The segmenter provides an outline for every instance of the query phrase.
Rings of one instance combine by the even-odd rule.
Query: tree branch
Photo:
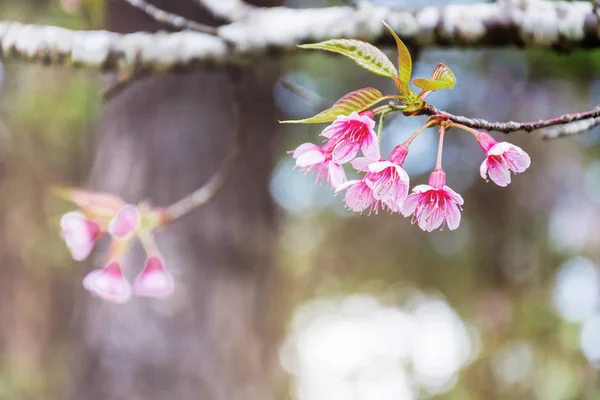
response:
[[[586,111],[570,113],[555,117],[535,121],[523,122],[507,121],[509,122],[491,122],[481,119],[467,117],[454,115],[438,109],[430,104],[425,104],[425,107],[414,114],[423,114],[433,116],[441,116],[453,122],[467,126],[476,129],[509,133],[522,130],[529,132],[540,129],[561,125],[571,124],[577,121],[591,120],[600,117],[600,105]]]
[[[123,0],[135,8],[140,10],[158,22],[171,26],[178,29],[188,29],[213,35],[217,33],[217,28],[202,24],[185,18],[179,15],[167,12],[151,4],[144,0]]]
[[[565,125],[561,125],[548,128],[542,130],[542,139],[549,140],[561,138],[585,133],[600,125],[600,118],[593,118],[591,119],[573,122]]]
[[[522,7],[511,7],[503,3],[451,5],[443,7],[425,7],[405,11],[360,1],[356,7],[330,7],[318,9],[292,9],[284,7],[265,8],[251,7],[246,9],[244,18],[218,28],[216,36],[195,32],[118,34],[104,31],[72,31],[66,29],[7,22],[0,23],[0,53],[5,61],[15,60],[73,67],[108,70],[130,70],[136,68],[146,73],[228,65],[240,65],[264,55],[296,50],[298,44],[344,37],[368,40],[376,44],[393,44],[380,21],[384,18],[407,44],[418,47],[440,46],[445,47],[501,47],[510,46],[543,48],[567,51],[578,48],[600,48],[600,24],[592,3],[584,1],[566,2],[537,1],[525,2]],[[218,14],[223,9],[213,6],[220,3],[216,0],[196,0]],[[244,4],[233,0],[223,0],[223,4]]]
[[[241,80],[241,74],[239,68],[232,68],[229,74],[231,82],[233,95],[233,118],[235,118],[235,126],[234,141],[229,150],[220,167],[208,181],[200,188],[168,207],[164,212],[163,216],[164,220],[163,223],[167,223],[179,218],[210,201],[223,187],[232,173],[242,153],[245,142],[245,133],[247,125],[244,119],[245,113],[242,107],[243,86]]]

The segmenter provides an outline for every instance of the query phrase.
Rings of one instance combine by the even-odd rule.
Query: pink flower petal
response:
[[[380,172],[389,167],[394,167],[394,169],[397,165],[389,161],[383,160],[383,161],[371,162],[368,166],[368,170],[371,172]]]
[[[126,303],[131,297],[132,291],[129,283],[122,273],[122,269],[119,263],[112,261],[105,268],[91,271],[83,280],[83,286],[94,295],[108,301],[116,303]]]
[[[341,141],[333,147],[332,156],[332,161],[338,164],[343,164],[348,162],[354,159],[358,153],[360,149],[360,144],[355,143],[347,141]]]
[[[453,230],[457,229],[460,223],[461,219],[461,213],[459,207],[455,203],[451,203],[447,208],[447,212],[446,219],[447,225],[450,230]]]
[[[487,158],[481,163],[480,168],[480,176],[487,181],[488,181],[487,176],[488,167],[487,164]]]
[[[135,295],[143,297],[158,298],[165,298],[169,296],[173,293],[174,287],[173,279],[171,275],[164,267],[162,260],[156,256],[150,256],[147,260],[144,268],[137,277],[133,284],[133,290]]]
[[[373,160],[371,160],[365,157],[358,157],[351,161],[351,163],[352,167],[358,171],[366,171],[371,163],[373,163]]]
[[[99,224],[88,219],[81,212],[70,212],[63,215],[60,222],[61,230],[61,234],[71,253],[73,259],[77,261],[81,261],[88,257],[92,250],[97,239],[101,233],[101,229]]]
[[[464,203],[462,196],[446,185],[443,188],[444,192],[455,202],[460,205],[463,205]]]
[[[491,180],[499,186],[504,187],[508,185],[511,181],[510,172],[506,163],[503,159],[498,160],[497,158],[488,157],[487,161],[488,165],[488,174]]]
[[[333,162],[328,162],[328,177],[330,184],[334,189],[343,183],[346,179],[344,168],[340,165]]]
[[[377,161],[381,158],[381,156],[377,137],[374,132],[370,135],[366,137],[362,143],[361,149],[365,157],[372,160]]]
[[[412,215],[415,211],[418,205],[420,197],[419,194],[415,193],[408,196],[404,201],[402,205],[402,215],[405,217]]]
[[[137,206],[130,204],[128,204],[120,210],[116,216],[110,221],[108,230],[111,235],[112,236],[119,239],[127,239],[137,228],[140,218]]]
[[[515,145],[515,149],[509,151],[505,154],[505,158],[509,167],[513,172],[518,173],[522,173],[530,166],[531,162],[529,155],[517,147]]]

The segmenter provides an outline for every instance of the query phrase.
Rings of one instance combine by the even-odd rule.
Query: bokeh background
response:
[[[600,205],[600,129],[567,140],[541,141],[539,134],[494,135],[523,147],[532,157],[532,167],[503,189],[478,177],[483,154],[470,134],[454,130],[448,133],[443,157],[449,185],[466,199],[460,229],[424,233],[401,216],[382,214],[368,217],[350,214],[326,186],[314,186],[314,177],[295,170],[287,151],[306,141],[317,141],[322,125],[284,125],[259,150],[275,164],[258,190],[268,189],[277,223],[269,249],[278,281],[269,297],[278,307],[259,311],[261,330],[279,383],[274,398],[306,400],[513,399],[600,399]],[[100,321],[120,316],[102,342],[103,356],[84,375],[73,373],[84,365],[98,325],[83,322],[98,307],[81,286],[81,278],[91,267],[101,265],[101,254],[84,264],[73,264],[57,233],[59,218],[70,206],[52,197],[49,189],[55,184],[86,186],[89,178],[100,180],[98,119],[108,119],[98,94],[107,80],[95,73],[7,63],[0,70],[0,399],[122,398],[154,398],[138,385],[151,385],[161,374],[161,351],[143,361],[156,364],[152,372],[119,370],[117,363],[137,357],[130,342],[123,357],[123,335],[135,342],[154,320],[170,324],[170,334],[158,327],[152,346],[167,348],[184,337],[190,347],[209,330],[217,342],[223,333],[219,327],[186,323],[199,303],[180,305],[193,297],[176,297],[177,306],[136,304],[103,309]],[[439,61],[451,67],[459,82],[453,90],[432,94],[428,101],[449,112],[493,120],[531,120],[589,108],[600,100],[600,52],[591,50],[559,55],[550,51],[505,49],[422,49],[416,59],[413,75],[427,77]],[[350,60],[308,52],[279,59],[275,67],[280,77],[259,87],[262,94],[273,101],[273,107],[263,112],[274,120],[302,118],[321,111],[281,86],[282,79],[296,83],[332,103],[348,91],[369,85],[391,93],[394,85],[355,66]],[[83,10],[68,10],[61,2],[8,0],[0,2],[0,19],[85,29],[104,27],[105,7],[118,0],[91,0]],[[435,162],[437,142],[435,131],[426,131],[414,142],[405,165],[413,184],[425,183]],[[211,354],[191,351],[196,358],[179,366],[168,382],[180,388],[166,399],[222,398],[218,396],[199,397],[188,377],[210,360]],[[423,124],[425,117],[397,117],[386,122],[382,146],[384,155]],[[181,249],[164,251],[180,286],[205,278],[202,265],[180,268],[186,257]],[[118,370],[130,379],[100,390],[86,382],[95,376],[95,368]],[[109,167],[111,173],[136,179],[128,170],[136,168],[135,160]],[[294,7],[322,6],[336,2],[297,0],[284,3]],[[252,342],[231,349],[233,362],[251,351]],[[159,185],[154,192],[159,200],[169,198],[171,188]],[[159,158],[155,158],[154,174],[164,174]],[[217,118],[227,119],[230,111],[223,105]],[[183,168],[193,184],[198,171]],[[388,0],[388,4],[407,6],[410,2]],[[237,196],[235,185],[222,196]],[[200,235],[187,238],[190,242],[206,240]],[[164,133],[179,129],[174,121]],[[197,187],[210,171],[197,177]],[[451,2],[429,1],[422,4],[446,4]],[[129,201],[141,200],[128,191]],[[240,398],[254,398],[243,390]],[[219,313],[237,313],[224,307]],[[127,315],[119,308],[133,307]],[[145,320],[131,317],[143,312]],[[228,375],[225,368],[212,373]]]

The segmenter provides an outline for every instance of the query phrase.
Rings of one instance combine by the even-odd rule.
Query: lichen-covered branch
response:
[[[577,121],[563,125],[559,125],[547,128],[541,131],[542,139],[549,140],[567,137],[585,133],[591,130],[600,125],[600,117],[585,120]]]
[[[523,130],[529,132],[540,129],[562,125],[566,126],[579,121],[594,120],[600,117],[600,105],[586,111],[570,113],[555,117],[535,121],[521,122],[510,121],[504,122],[491,122],[481,119],[454,115],[438,109],[430,104],[425,104],[424,108],[419,110],[418,114],[444,117],[453,122],[473,128],[478,129],[508,133]],[[557,130],[556,136],[564,136],[570,135],[565,133],[561,135]],[[589,126],[588,130],[594,126]]]
[[[492,3],[453,5],[401,10],[360,1],[356,7],[338,7],[295,9],[281,7],[267,8],[251,7],[241,1],[227,0],[220,3],[215,0],[195,0],[217,14],[230,15],[231,23],[218,28],[215,36],[197,32],[119,34],[103,31],[74,31],[61,28],[6,22],[0,23],[0,53],[4,61],[16,60],[66,66],[106,70],[138,70],[144,73],[241,64],[268,54],[296,50],[298,44],[343,37],[364,39],[376,44],[392,42],[380,20],[385,20],[408,45],[427,47],[431,46],[488,47],[515,46],[566,50],[600,47],[600,23],[591,3],[586,1],[565,2],[535,1],[522,1],[518,7],[505,3]]]
[[[245,17],[257,7],[255,7],[246,3],[242,0],[193,0],[198,6],[207,11],[215,18],[229,22],[237,21]]]

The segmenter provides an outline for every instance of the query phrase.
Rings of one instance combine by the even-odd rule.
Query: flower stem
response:
[[[386,112],[382,112],[379,119],[377,135],[378,139],[378,142],[381,143],[383,127],[384,118],[387,113]]]
[[[155,241],[153,236],[152,235],[149,231],[145,231],[140,233],[139,236],[140,241],[144,249],[148,256],[155,255],[159,254],[158,248]]]
[[[477,130],[461,124],[455,123],[451,123],[451,126],[456,128],[464,130],[474,135],[476,139],[478,137],[480,132]]]
[[[435,123],[435,122],[428,121],[412,135],[403,143],[404,145],[409,146],[416,137],[427,128],[431,127],[436,124]]]
[[[442,167],[442,160],[443,146],[444,134],[446,129],[444,127],[440,127],[440,132],[439,130],[440,137],[439,142],[438,153],[437,158],[436,169],[441,169]]]
[[[391,102],[390,103],[377,107],[371,111],[375,114],[374,115],[392,112],[397,111],[403,111],[407,107],[403,105],[399,105]]]

